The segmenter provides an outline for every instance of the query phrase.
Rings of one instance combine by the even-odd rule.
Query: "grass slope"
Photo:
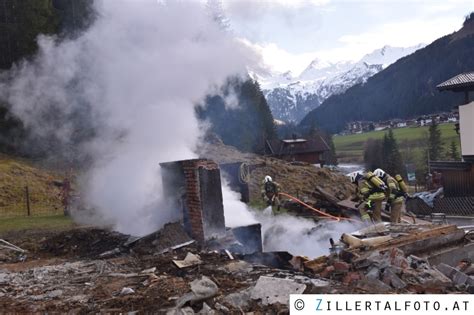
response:
[[[365,142],[369,139],[382,139],[384,135],[387,131],[374,131],[365,133],[340,136],[334,136],[334,142],[337,154],[341,161],[342,162],[355,162],[359,163],[363,161],[363,154]],[[428,130],[429,126],[425,126],[421,127],[410,127],[393,129],[394,134],[399,144],[401,151],[406,154],[409,150],[410,151],[417,155],[421,154],[421,149],[426,146]],[[442,136],[443,145],[447,148],[453,140],[457,143],[459,149],[460,146],[459,138],[454,129],[454,124],[449,123],[439,125]]]
[[[0,219],[0,234],[1,234],[13,231],[19,231],[35,229],[56,230],[60,230],[70,228],[75,225],[71,218],[67,217],[62,214],[57,215],[42,216],[28,217],[16,217],[4,218]]]
[[[60,189],[52,183],[61,179],[58,175],[38,167],[28,161],[3,155],[0,155],[0,218],[16,216],[25,216],[27,212],[26,209],[25,186],[29,187],[31,216],[63,214],[63,210],[59,196]]]

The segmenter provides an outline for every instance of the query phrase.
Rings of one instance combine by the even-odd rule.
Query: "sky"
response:
[[[268,69],[279,72],[292,71],[295,76],[305,69],[310,62],[316,58],[327,61],[358,60],[366,54],[387,45],[398,47],[410,47],[421,43],[429,44],[438,38],[458,30],[462,25],[465,16],[474,10],[474,0],[222,0],[223,9],[229,21],[231,30],[241,39],[261,54]]]

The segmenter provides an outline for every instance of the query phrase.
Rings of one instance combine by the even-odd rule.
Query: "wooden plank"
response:
[[[464,237],[464,231],[459,229],[454,225],[443,225],[445,226],[440,226],[429,230],[418,232],[420,233],[413,232],[412,234],[404,236],[391,240],[385,243],[375,247],[375,248],[379,250],[394,247],[402,248],[403,246],[422,240],[434,238],[442,236],[454,234],[458,237],[458,236],[462,234],[458,232],[461,231]]]
[[[407,255],[416,254],[430,251],[436,249],[441,248],[450,244],[459,243],[464,237],[466,233],[462,230],[458,230],[453,233],[448,234],[444,235],[444,234],[424,239],[420,239],[410,243],[398,247]]]

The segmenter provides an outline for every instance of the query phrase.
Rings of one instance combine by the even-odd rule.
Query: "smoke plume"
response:
[[[264,240],[264,251],[287,251],[294,255],[301,255],[313,258],[328,254],[330,246],[329,239],[339,240],[343,233],[351,233],[361,228],[363,226],[350,222],[339,222],[327,220],[316,223],[312,220],[286,215],[271,216],[259,215],[258,218],[262,225],[262,232]]]
[[[173,214],[160,205],[162,187],[158,162],[193,158],[198,139],[203,132],[195,116],[195,104],[202,102],[207,93],[216,91],[229,76],[246,73],[246,66],[257,61],[253,53],[230,36],[199,2],[190,1],[176,2],[145,0],[96,0],[97,19],[91,27],[75,39],[62,39],[42,36],[38,38],[39,51],[35,57],[18,65],[2,78],[0,93],[11,106],[12,113],[21,119],[26,128],[33,131],[38,143],[47,143],[52,155],[83,156],[91,160],[90,166],[81,180],[81,198],[95,209],[104,223],[112,224],[121,232],[142,235],[155,230],[172,218]]]

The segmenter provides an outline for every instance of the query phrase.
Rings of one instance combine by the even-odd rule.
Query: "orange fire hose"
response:
[[[339,221],[344,220],[359,222],[358,220],[350,219],[351,218],[338,217],[331,215],[313,207],[305,203],[297,198],[286,193],[280,192],[279,195],[282,195],[291,199],[312,210],[323,216],[333,220]]]

